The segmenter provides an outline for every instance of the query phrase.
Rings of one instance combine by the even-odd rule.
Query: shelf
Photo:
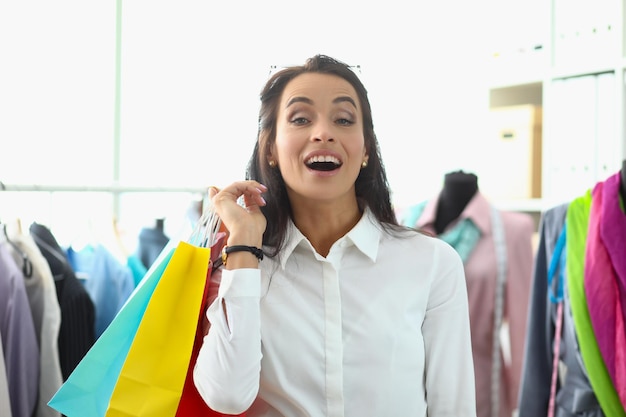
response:
[[[538,106],[542,106],[543,82],[531,82],[529,83],[521,84],[517,85],[491,88],[489,92],[489,108],[494,108],[506,106],[512,106],[526,104],[530,104]]]
[[[544,82],[544,79],[537,76],[530,76],[524,77],[519,76],[519,77],[496,78],[492,78],[492,82],[488,85],[490,90],[495,90],[511,88],[519,87],[523,87],[541,84]]]
[[[561,203],[539,198],[537,199],[509,200],[494,200],[493,204],[499,209],[507,211],[525,212],[532,213],[541,213],[560,204]]]
[[[569,66],[565,69],[559,68],[553,68],[550,72],[550,78],[551,80],[569,78],[590,75],[596,75],[606,73],[611,73],[615,71],[621,67],[617,66],[610,66],[602,65],[604,66],[588,65],[580,65],[576,67]]]

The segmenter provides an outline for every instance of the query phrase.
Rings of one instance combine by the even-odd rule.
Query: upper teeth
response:
[[[307,164],[310,164],[316,162],[331,162],[338,165],[340,162],[336,157],[329,155],[317,155],[319,156],[314,156],[307,160]]]

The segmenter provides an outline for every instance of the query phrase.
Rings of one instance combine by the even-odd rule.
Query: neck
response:
[[[342,237],[346,235],[358,222],[362,215],[355,199],[354,204],[347,204],[343,205],[333,204],[328,205],[323,203],[315,204],[292,204],[292,212],[294,224],[300,231],[311,243],[317,252],[323,256],[327,256],[333,244]]]

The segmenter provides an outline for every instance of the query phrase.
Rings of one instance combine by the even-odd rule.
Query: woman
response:
[[[194,382],[210,408],[229,415],[247,411],[246,416],[475,416],[475,401],[467,299],[462,262],[456,252],[441,240],[398,225],[393,211],[366,90],[349,65],[319,54],[300,66],[287,68],[271,76],[262,92],[258,137],[248,168],[247,180],[209,191],[215,209],[229,233],[226,258],[218,295],[206,313],[211,324],[194,369]]]

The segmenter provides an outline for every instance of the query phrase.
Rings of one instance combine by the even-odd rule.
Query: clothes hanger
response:
[[[57,259],[62,264],[64,268],[68,268],[68,261],[65,255],[61,253],[57,250],[51,245],[46,242],[40,237],[35,233],[31,233],[31,235],[39,247],[49,253]],[[60,281],[64,279],[64,274],[62,273],[60,274],[54,274],[53,276],[55,281]]]
[[[123,233],[120,229],[119,220],[113,216],[112,221],[112,228],[114,240],[117,246],[120,256],[122,256],[125,261],[130,257],[130,252],[127,248],[124,242]]]
[[[9,238],[7,230],[6,223],[2,223],[3,233],[7,242],[8,242],[15,251],[19,254],[22,259],[22,271],[25,278],[29,278],[32,277],[33,271],[33,267],[32,263],[27,254],[20,249],[16,243]]]
[[[213,208],[212,203],[208,200],[207,204],[200,218],[197,222],[188,242],[202,247],[211,247],[217,240],[221,225],[221,220]]]
[[[224,233],[221,220],[215,211],[209,198],[207,202],[199,220],[198,220],[192,233],[188,240],[189,243],[202,247],[212,247],[218,240],[220,233]],[[213,265],[212,269],[213,271],[219,268],[223,264],[220,256]]]

